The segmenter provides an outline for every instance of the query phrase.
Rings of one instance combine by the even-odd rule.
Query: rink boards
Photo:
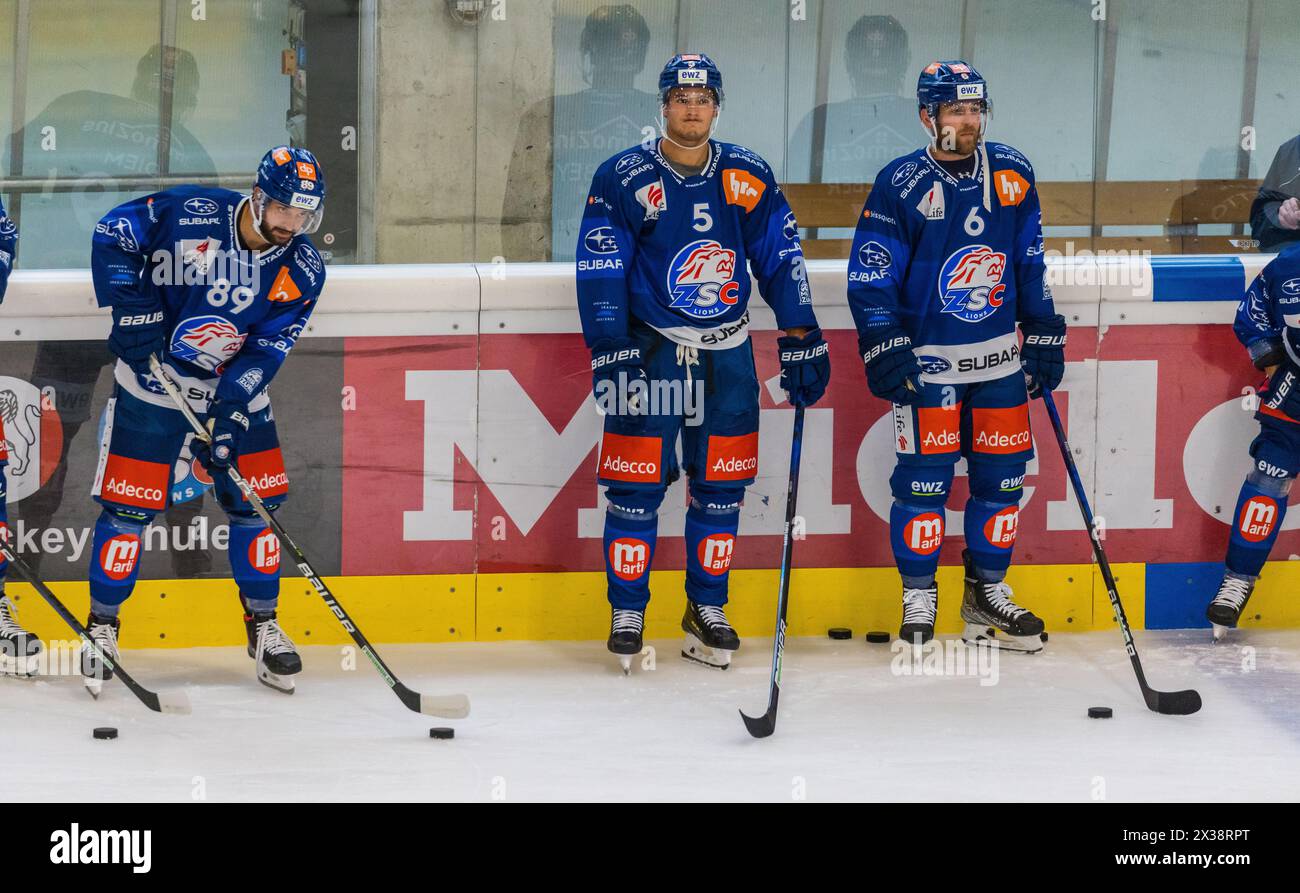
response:
[[[589,362],[579,331],[571,265],[471,265],[332,267],[321,306],[272,389],[292,490],[280,517],[373,640],[405,642],[604,638],[608,625],[600,541],[603,510],[593,474],[601,423],[591,402]],[[1071,321],[1067,376],[1057,397],[1135,628],[1203,627],[1203,610],[1217,583],[1229,520],[1254,434],[1252,391],[1261,382],[1227,325],[1245,286],[1269,257],[1048,257],[1057,308]],[[10,470],[10,523],[23,554],[45,551],[42,572],[81,614],[86,606],[86,536],[98,511],[87,495],[93,468],[96,420],[111,389],[109,370],[87,376],[108,326],[83,272],[16,272],[0,314],[0,406],[16,459]],[[828,626],[895,629],[899,591],[886,537],[893,435],[887,405],[867,393],[845,298],[845,262],[814,261],[808,269],[835,370],[828,396],[808,413],[799,506],[806,534],[796,545],[789,629],[793,635],[822,634]],[[1054,632],[1104,628],[1114,623],[1045,413],[1039,403],[1031,411],[1038,457],[1029,467],[1011,584]],[[209,501],[202,530],[160,521],[146,549],[141,583],[123,615],[126,647],[235,644],[243,634],[221,550],[220,514]],[[772,315],[761,303],[753,308],[753,335],[763,401],[758,480],[748,493],[733,567],[731,615],[742,635],[771,633],[792,412],[780,397]],[[664,503],[648,635],[671,635],[682,613],[684,483],[677,483]],[[1300,602],[1289,596],[1300,573],[1299,511],[1289,517],[1245,623],[1266,627],[1300,627]],[[307,644],[343,642],[346,636],[287,561],[282,616],[290,636]],[[957,630],[961,512],[949,510],[940,581],[940,629]],[[35,598],[23,597],[20,604],[38,633],[61,636],[57,619]],[[217,558],[198,580],[182,553],[198,545]],[[960,508],[967,492],[960,476],[950,504]],[[54,500],[61,463],[66,463],[66,492]]]

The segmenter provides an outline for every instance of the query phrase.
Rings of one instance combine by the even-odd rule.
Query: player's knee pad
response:
[[[1257,459],[1255,466],[1247,476],[1240,490],[1234,513],[1225,563],[1228,570],[1240,575],[1259,576],[1278,535],[1287,510],[1288,495],[1295,477],[1291,473]]]
[[[119,605],[129,597],[138,577],[142,548],[142,535],[155,513],[110,506],[105,506],[95,524],[93,536],[89,581],[92,600],[105,605]]]
[[[230,526],[228,552],[232,573],[244,600],[262,601],[275,600],[279,593],[280,542],[273,530],[256,514],[241,512],[229,514]]]
[[[940,549],[943,541],[945,524],[945,510],[942,504],[918,504],[895,499],[890,511],[890,530],[891,548],[900,574],[904,577],[926,579],[932,579],[937,571]]]
[[[918,507],[928,507],[941,512],[948,498],[954,474],[954,463],[930,464],[912,464],[901,462],[897,464],[890,480],[891,489],[895,502]]]
[[[1019,510],[1026,467],[1025,462],[1009,463],[996,463],[972,461],[969,465],[969,480],[970,496],[964,511],[964,532],[968,548],[977,570],[990,572],[999,580],[1009,566],[1018,529]]]
[[[744,493],[743,487],[729,486],[692,481],[690,489],[691,499],[686,513],[685,530],[686,564],[686,587],[688,598],[700,604],[720,606],[726,604],[729,570],[733,555]]]
[[[636,488],[610,487],[606,490],[607,506],[604,534],[604,548],[609,600],[615,608],[643,610],[649,599],[649,574],[657,538],[657,512],[667,488]]]

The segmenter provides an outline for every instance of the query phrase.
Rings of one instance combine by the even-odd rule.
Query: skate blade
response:
[[[630,676],[632,664],[632,660],[635,655],[617,655],[622,673],[625,676]]]
[[[728,650],[710,648],[702,643],[694,634],[687,633],[681,656],[688,661],[696,663],[716,669],[725,670],[729,667],[733,652]]]
[[[1212,624],[1212,628],[1213,642],[1217,643],[1223,640],[1227,635],[1231,628],[1229,627],[1218,624]]]
[[[292,677],[281,676],[270,672],[263,666],[259,666],[257,672],[257,678],[260,683],[276,691],[290,695],[294,693],[295,685]]]
[[[96,679],[92,677],[83,677],[83,681],[87,692],[91,695],[91,697],[97,700],[102,692],[103,684],[103,680]]]
[[[1034,654],[1041,652],[1044,647],[1040,635],[1015,636],[999,631],[990,626],[968,622],[962,634],[963,641],[968,645],[986,645],[996,642],[1000,650],[1019,653]]]
[[[23,658],[16,658],[5,655],[0,655],[0,676],[6,676],[26,679],[30,679],[37,675],[39,670],[39,660],[37,656],[31,656]]]

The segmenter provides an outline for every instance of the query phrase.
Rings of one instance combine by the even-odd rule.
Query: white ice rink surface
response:
[[[689,664],[677,657],[680,641],[658,640],[655,669],[624,678],[601,643],[512,643],[382,647],[382,654],[409,686],[431,693],[467,692],[474,703],[470,718],[453,722],[409,713],[363,659],[352,672],[340,668],[340,649],[321,645],[304,649],[305,668],[294,696],[281,695],[257,684],[243,650],[225,648],[127,652],[122,660],[149,687],[184,687],[194,705],[192,716],[153,715],[116,682],[94,703],[76,678],[0,679],[0,799],[12,801],[189,801],[201,793],[210,801],[540,801],[563,800],[771,801],[1178,800],[1300,800],[1300,631],[1238,632],[1230,644],[1210,645],[1208,631],[1140,632],[1138,643],[1150,682],[1160,689],[1198,688],[1206,706],[1194,717],[1158,716],[1144,707],[1118,631],[1054,636],[1041,655],[1001,654],[996,685],[981,686],[978,677],[893,675],[890,645],[867,645],[858,630],[856,640],[796,639],[788,644],[781,710],[775,737],[753,741],[745,731],[736,709],[760,714],[766,703],[770,641],[749,638],[726,673]],[[117,740],[92,740],[93,726],[117,726]],[[430,740],[428,729],[455,726],[455,740]],[[1114,719],[1088,719],[1086,708],[1112,706]]]

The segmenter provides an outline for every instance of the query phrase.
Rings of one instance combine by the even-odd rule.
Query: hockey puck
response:
[[[847,628],[831,628],[827,630],[829,638],[836,640],[849,640],[853,638],[852,630]]]
[[[93,729],[93,739],[107,740],[116,739],[118,736],[118,729],[111,727],[98,727]]]
[[[1088,708],[1088,718],[1111,718],[1113,715],[1113,710],[1109,707],[1092,707]]]
[[[435,727],[430,729],[429,734],[431,738],[438,739],[450,739],[454,738],[454,729],[446,727]]]
[[[1049,639],[1049,634],[1045,631],[1040,634],[1040,642],[1047,643]]]
[[[888,632],[882,631],[871,631],[866,634],[866,642],[876,644],[885,644],[891,642],[891,636]]]

